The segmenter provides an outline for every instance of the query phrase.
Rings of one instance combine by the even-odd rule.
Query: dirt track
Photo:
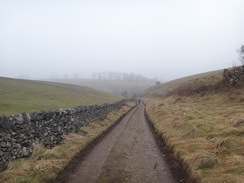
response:
[[[79,163],[75,170],[66,177],[66,183],[89,183],[98,182],[96,183],[120,182],[139,183],[137,182],[152,183],[176,183],[164,159],[163,160],[164,154],[161,153],[157,145],[150,129],[145,118],[144,111],[144,106],[141,102],[137,107],[132,110],[100,143],[96,145],[92,151],[87,156],[83,162]]]

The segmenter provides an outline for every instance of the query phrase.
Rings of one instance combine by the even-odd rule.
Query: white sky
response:
[[[53,75],[62,76],[66,74],[72,77],[74,73],[79,73],[83,77],[91,77],[92,72],[110,71],[139,73],[150,78],[169,80],[193,74],[230,67],[234,61],[238,63],[236,50],[244,43],[244,0],[142,0],[126,0],[122,1],[100,0],[0,0],[0,76],[11,77],[28,74],[34,79],[47,78]]]

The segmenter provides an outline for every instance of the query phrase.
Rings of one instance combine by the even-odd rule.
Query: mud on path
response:
[[[144,104],[141,103],[129,113],[124,118],[101,142],[97,144],[82,162],[77,162],[78,164],[74,170],[66,178],[66,183],[123,183],[127,182],[132,183],[176,183],[164,159],[163,160],[164,155],[160,151],[157,145],[144,115]]]

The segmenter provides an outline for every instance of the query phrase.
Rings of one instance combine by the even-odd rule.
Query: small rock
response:
[[[2,137],[3,139],[3,137],[7,135],[5,134],[7,133],[3,132],[1,134],[0,132],[0,137]]]
[[[11,143],[9,142],[7,142],[6,145],[6,147],[11,147]]]
[[[28,152],[26,147],[25,146],[22,150],[24,156],[28,156],[29,153]]]
[[[48,137],[48,132],[45,132],[43,135],[46,137],[47,135]]]
[[[16,144],[16,147],[19,149],[21,149],[21,145],[20,144]]]
[[[6,147],[6,142],[1,142],[0,146],[1,144],[1,147]]]
[[[26,118],[26,122],[29,123],[31,121],[31,117],[30,114],[26,113],[24,113]]]
[[[19,115],[15,115],[16,123],[18,124],[22,124],[24,120],[22,114],[17,114]]]
[[[8,147],[7,152],[12,152],[14,148],[12,147]]]

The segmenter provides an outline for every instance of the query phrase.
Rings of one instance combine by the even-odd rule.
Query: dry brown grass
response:
[[[172,94],[179,94],[188,95],[194,93],[200,89],[205,87],[206,86],[210,86],[215,84],[219,82],[222,78],[223,70],[219,70],[217,71],[213,71],[196,75],[186,77],[178,79],[165,83],[149,88],[144,94],[144,96],[154,96],[163,97],[168,96]]]
[[[104,121],[99,121],[91,123],[87,126],[81,128],[77,134],[71,134],[64,136],[64,139],[61,144],[51,149],[48,149],[40,145],[36,146],[32,155],[29,159],[24,159],[11,162],[8,169],[0,174],[0,182],[13,183],[37,183],[46,182],[51,179],[55,177],[76,154],[82,150],[86,145],[98,136],[110,126],[122,115],[135,105],[135,103],[131,102],[124,105],[120,110],[112,112],[108,115]]]
[[[222,92],[208,92],[203,95],[203,93],[186,96],[173,95],[168,97],[155,97],[151,96],[143,99],[147,106],[146,109],[150,119],[158,132],[165,139],[168,146],[172,148],[175,157],[182,162],[184,167],[191,176],[192,178],[196,178],[199,182],[208,183],[240,183],[244,182],[244,88],[235,89],[237,88]]]

